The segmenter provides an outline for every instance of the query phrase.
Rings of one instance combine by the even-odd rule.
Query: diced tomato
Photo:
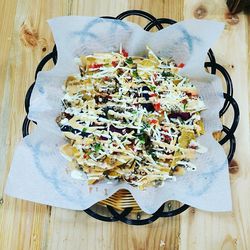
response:
[[[103,79],[104,81],[108,81],[110,78],[107,76],[106,75]]]
[[[122,49],[122,54],[124,57],[128,57],[128,52],[124,49]]]
[[[88,68],[97,69],[103,66],[103,64],[98,64],[95,63],[88,66],[90,67]]]
[[[118,63],[117,61],[112,61],[112,63],[111,63],[113,67],[115,67],[119,64]]]
[[[151,95],[150,93],[150,97],[156,97],[158,95],[156,93],[152,93]]]
[[[155,111],[160,111],[161,107],[160,103],[157,103],[153,104]]]
[[[186,91],[187,96],[190,98],[194,98],[198,96],[198,94],[194,92]]]
[[[181,102],[181,103],[186,104],[187,104],[188,100],[187,102],[187,99],[183,99]]]
[[[165,140],[167,141],[171,141],[171,137],[168,135],[163,135]]]
[[[84,156],[84,159],[87,159],[89,156],[86,154],[84,154],[83,158]]]
[[[186,65],[184,63],[180,63],[177,67],[182,68]]]
[[[158,122],[159,121],[155,119],[151,119],[153,120],[150,120],[150,124],[157,124]]]

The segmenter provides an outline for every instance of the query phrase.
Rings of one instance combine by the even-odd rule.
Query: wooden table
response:
[[[250,21],[247,16],[240,14],[234,16],[227,14],[227,9],[224,1],[209,0],[143,0],[139,1],[131,0],[40,0],[0,0],[0,7],[2,14],[0,24],[1,29],[0,36],[0,163],[0,220],[0,250],[29,249],[132,249],[212,249],[250,249],[250,184],[249,105],[250,94],[249,90],[248,32]],[[190,209],[179,216],[172,218],[160,219],[152,224],[145,226],[130,226],[120,223],[110,223],[100,222],[90,217],[84,213],[55,208],[15,199],[5,196],[3,192],[15,147],[21,139],[21,127],[25,115],[24,104],[25,93],[34,80],[34,72],[38,63],[53,47],[53,39],[46,20],[55,16],[68,15],[116,15],[128,9],[139,9],[147,11],[158,17],[167,17],[179,20],[191,18],[223,20],[227,26],[219,41],[213,49],[219,62],[229,71],[234,83],[234,95],[239,104],[241,112],[241,120],[236,134],[237,140],[237,150],[235,156],[235,160],[231,165],[231,181],[233,200],[233,213],[211,213]],[[142,20],[137,17],[128,19],[142,24]]]

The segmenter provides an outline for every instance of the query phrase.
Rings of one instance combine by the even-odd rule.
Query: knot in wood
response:
[[[238,163],[233,159],[229,164],[229,171],[231,174],[235,174],[238,173],[239,169]]]
[[[30,22],[25,22],[21,25],[20,34],[20,39],[24,46],[27,47],[36,47],[38,44],[38,32],[32,27]]]
[[[208,12],[206,7],[202,5],[201,5],[195,9],[193,15],[194,13],[194,17],[198,19],[202,19],[207,16]]]
[[[231,25],[235,25],[239,23],[239,19],[238,15],[229,13],[226,13],[225,15],[225,19],[227,22],[227,23]]]

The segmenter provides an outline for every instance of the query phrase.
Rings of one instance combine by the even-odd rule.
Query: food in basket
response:
[[[68,139],[68,144],[61,146],[61,152],[70,162],[71,169],[77,169],[83,173],[90,185],[106,179],[123,181],[142,189],[149,186],[163,185],[166,180],[175,180],[177,175],[182,175],[187,171],[196,171],[196,166],[190,162],[197,154],[206,152],[206,148],[199,144],[196,139],[205,132],[200,112],[205,109],[204,103],[198,95],[197,90],[190,80],[178,73],[184,64],[176,65],[174,61],[168,58],[161,58],[155,55],[152,50],[148,48],[148,58],[131,56],[122,48],[119,53],[96,53],[92,55],[82,56],[77,60],[79,65],[79,75],[69,76],[65,83],[65,94],[62,100],[64,110],[56,120],[64,136]]]

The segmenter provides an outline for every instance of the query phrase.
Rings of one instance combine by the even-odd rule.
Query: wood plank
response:
[[[0,84],[0,98],[1,102],[0,115],[0,124],[4,131],[1,135],[0,146],[1,155],[0,168],[1,173],[0,180],[1,194],[3,194],[3,189],[7,176],[15,146],[21,138],[21,125],[25,114],[23,105],[25,94],[29,86],[33,82],[36,66],[43,56],[53,48],[53,38],[46,21],[54,16],[65,15],[116,15],[130,8],[146,10],[158,17],[170,17],[178,20],[182,18],[183,0],[175,1],[175,6],[169,1],[137,1],[107,0],[82,1],[76,0],[68,1],[30,0],[24,1],[18,0],[16,1],[2,1],[0,6],[4,11],[5,23],[1,23],[1,32],[4,28],[5,35],[0,34],[1,50],[0,66],[5,65],[4,70],[1,66]],[[3,203],[0,207],[0,249],[132,249],[160,249],[161,240],[172,249],[178,249],[179,218],[162,219],[151,225],[140,227],[130,226],[120,223],[110,223],[100,222],[83,213],[54,208],[19,200],[4,196]],[[9,34],[13,34],[14,39],[8,40]],[[2,50],[6,53],[2,56]]]
[[[4,108],[9,105],[10,85],[8,81],[10,79],[6,79],[8,64],[10,47],[13,42],[14,38],[12,34],[13,32],[15,12],[16,10],[16,2],[12,1],[9,5],[4,1],[0,1],[0,7],[3,12],[2,20],[5,20],[0,22],[0,53],[1,57],[0,64],[0,126],[2,130],[0,134],[0,139],[1,145],[0,150],[0,154],[3,158],[0,162],[0,190],[2,190],[4,179],[4,175],[3,174],[5,166],[5,156],[7,149],[7,145],[6,138],[8,129],[9,121],[9,114],[6,112],[4,112]]]
[[[210,213],[204,212],[194,209],[189,212],[188,216],[181,215],[181,240],[180,249],[250,249],[250,243],[249,235],[250,229],[250,218],[247,214],[249,213],[250,203],[248,198],[250,194],[250,175],[248,167],[250,162],[249,153],[250,149],[249,142],[249,108],[248,61],[248,55],[247,30],[248,24],[246,15],[240,14],[233,16],[227,14],[227,8],[224,2],[200,0],[186,0],[184,3],[184,18],[203,18],[220,20],[226,23],[225,31],[213,49],[215,53],[218,63],[222,64],[229,72],[234,83],[234,95],[239,105],[242,114],[239,126],[236,135],[238,145],[235,157],[240,169],[230,176],[231,180],[233,203],[233,213]],[[226,116],[226,123],[232,118]]]
[[[51,6],[48,1],[46,6],[39,1],[19,1],[15,7],[14,1],[6,1],[5,4],[11,3],[6,11],[6,17],[8,16],[14,23],[14,28],[10,27],[12,38],[10,47],[5,49],[10,52],[7,58],[1,58],[1,64],[6,65],[6,72],[2,81],[5,85],[3,99],[2,99],[1,126],[5,131],[0,135],[6,137],[1,140],[1,173],[0,177],[1,195],[3,195],[3,188],[6,180],[15,146],[21,138],[21,130],[22,122],[25,116],[24,107],[24,100],[25,94],[29,86],[34,80],[34,74],[36,66],[43,56],[47,53],[44,49],[49,50],[52,48],[52,38],[46,20],[54,15],[50,11]],[[2,249],[40,249],[45,245],[50,208],[29,202],[18,200],[4,196],[3,203],[0,208],[0,240]],[[60,3],[52,2],[56,5],[53,8],[60,7]],[[42,32],[44,36],[41,36]]]

